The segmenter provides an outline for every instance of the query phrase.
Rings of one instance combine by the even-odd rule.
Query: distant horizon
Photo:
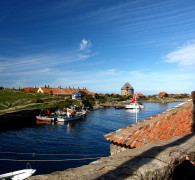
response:
[[[39,88],[45,84],[55,87],[62,86],[87,87],[89,91],[96,91],[99,93],[113,93],[120,94],[120,89],[127,81],[131,84],[136,92],[147,94],[157,94],[162,91],[175,94],[190,94],[195,88],[195,10],[195,0],[166,0],[162,1],[150,0],[133,0],[129,1],[121,0],[116,1],[110,0],[105,1],[103,0],[96,1],[86,0],[68,0],[64,1],[58,0],[53,1],[41,0],[22,0],[18,1],[12,0],[0,2],[0,86],[9,88],[32,87],[36,84]]]

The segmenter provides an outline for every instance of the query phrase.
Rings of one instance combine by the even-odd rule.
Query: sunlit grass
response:
[[[42,94],[30,92],[25,92],[21,90],[16,90],[6,89],[2,89],[4,90],[0,90],[0,110],[3,110],[20,106],[37,103],[42,103],[44,104],[51,101],[60,99],[60,97],[54,97],[47,94]],[[46,106],[48,105],[44,105],[42,106]],[[39,104],[38,106],[40,106]]]

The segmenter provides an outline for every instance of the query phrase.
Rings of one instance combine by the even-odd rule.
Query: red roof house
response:
[[[86,89],[82,89],[66,88],[55,88],[45,87],[41,87],[38,89],[37,87],[37,91],[43,93],[45,93],[51,95],[73,95],[71,94],[79,91],[87,92],[85,93],[88,95],[92,95],[95,93],[92,93],[85,88]]]
[[[146,97],[141,93],[137,93],[137,97]]]

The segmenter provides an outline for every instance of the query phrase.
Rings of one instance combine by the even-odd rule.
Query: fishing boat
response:
[[[137,94],[138,93],[134,94],[133,99],[130,103],[131,104],[126,105],[125,108],[126,109],[144,109],[144,105],[140,103],[137,103]]]
[[[61,122],[70,121],[82,119],[84,114],[86,113],[79,112],[81,113],[77,113],[73,115],[70,115],[68,114],[64,116],[57,117],[57,122]]]
[[[33,174],[34,174],[36,170],[34,169],[22,169],[24,170],[20,170],[4,174],[0,175],[0,179],[3,180],[9,179],[14,180],[21,180],[25,179],[29,177]]]
[[[46,121],[50,122],[54,121],[55,118],[54,117],[46,116],[36,116],[36,119],[40,121]]]

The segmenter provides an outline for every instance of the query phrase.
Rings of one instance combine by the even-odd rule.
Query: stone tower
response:
[[[132,95],[134,95],[134,90],[132,86],[127,82],[125,84],[121,89],[121,95],[127,96]]]

